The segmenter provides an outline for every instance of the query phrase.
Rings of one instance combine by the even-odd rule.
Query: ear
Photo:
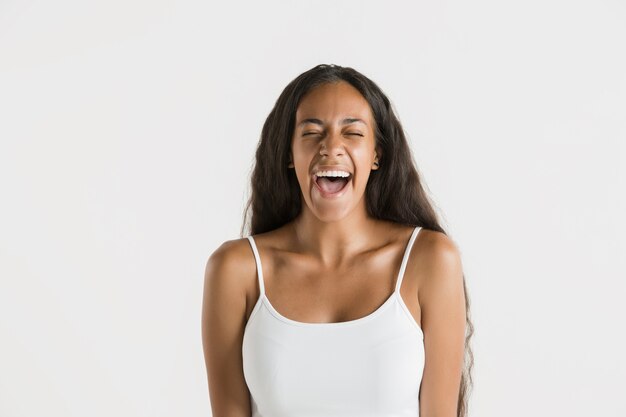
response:
[[[290,151],[289,158],[288,168],[294,168],[293,160],[291,152]]]
[[[380,158],[382,155],[382,150],[380,146],[376,146],[375,157],[375,158],[372,164],[372,170],[374,170],[379,169],[380,165]]]

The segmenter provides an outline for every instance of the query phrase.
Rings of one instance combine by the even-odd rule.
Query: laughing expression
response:
[[[302,98],[297,109],[291,148],[292,162],[289,166],[294,168],[307,208],[322,221],[336,221],[346,216],[356,208],[365,212],[365,203],[363,196],[371,171],[379,168],[374,164],[380,156],[380,149],[377,149],[374,131],[374,121],[369,104],[359,91],[344,80],[333,83],[326,83],[311,90]]]

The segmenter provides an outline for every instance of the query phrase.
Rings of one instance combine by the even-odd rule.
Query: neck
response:
[[[292,226],[295,242],[302,251],[313,254],[317,257],[324,266],[329,268],[344,264],[344,261],[365,250],[371,246],[371,242],[380,237],[380,221],[368,216],[364,211],[354,211],[349,215],[337,221],[327,222],[321,220],[307,209],[306,207],[297,218],[293,220]]]

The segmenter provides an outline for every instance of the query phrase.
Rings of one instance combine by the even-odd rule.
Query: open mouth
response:
[[[345,189],[347,185],[352,179],[352,174],[347,177],[318,177],[314,175],[314,181],[316,185],[323,195],[328,196],[336,195],[340,193]]]

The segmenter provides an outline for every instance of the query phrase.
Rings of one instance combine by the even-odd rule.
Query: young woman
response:
[[[473,358],[468,342],[473,332],[459,250],[442,228],[422,186],[406,137],[387,97],[375,83],[352,68],[320,64],[297,77],[282,92],[263,127],[252,178],[252,193],[244,215],[251,211],[250,232],[222,244],[207,260],[202,318],[202,332],[211,407],[214,417],[335,417],[466,416]]]

